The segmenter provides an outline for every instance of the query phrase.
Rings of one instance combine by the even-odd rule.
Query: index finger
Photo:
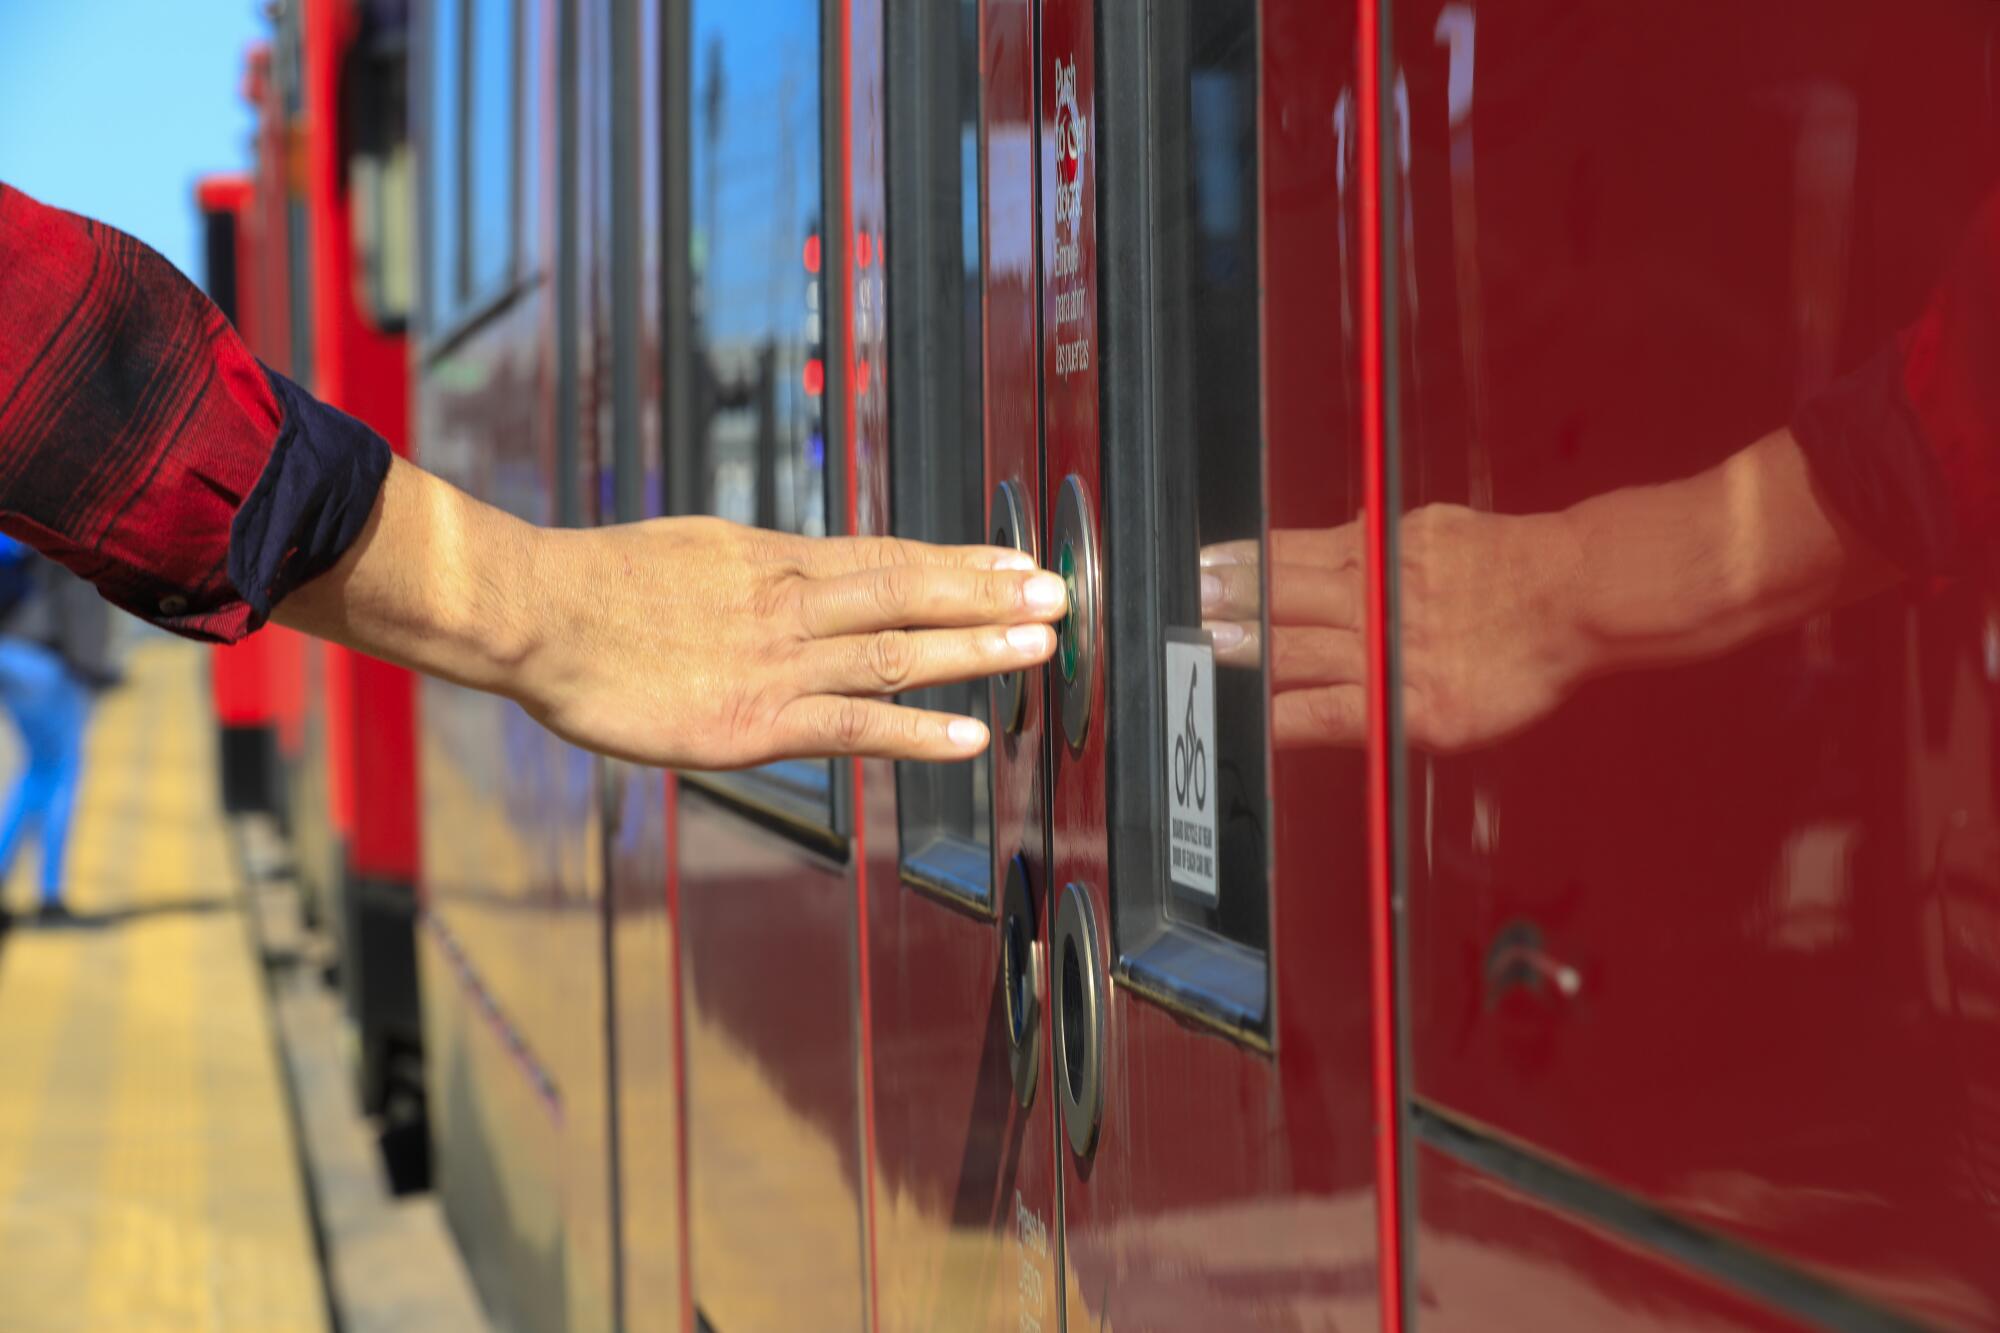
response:
[[[1037,567],[1027,553],[1009,548],[984,545],[944,545],[897,537],[849,537],[818,538],[808,542],[803,564],[807,573],[821,579],[900,566],[938,567],[977,570],[1031,570]]]
[[[1336,569],[1363,563],[1364,527],[1361,521],[1357,520],[1335,527],[1322,529],[1279,529],[1269,533],[1270,559],[1274,562]],[[1205,569],[1260,564],[1265,557],[1263,541],[1251,538],[1210,543],[1200,550],[1200,566]]]
[[[1365,528],[1361,521],[1357,520],[1328,529],[1283,529],[1272,533],[1273,560],[1281,563],[1315,565],[1325,568],[1339,568],[1363,563]]]

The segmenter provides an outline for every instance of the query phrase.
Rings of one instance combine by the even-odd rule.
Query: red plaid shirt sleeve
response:
[[[1837,513],[1907,574],[1942,579],[2000,565],[2000,192],[1988,197],[1918,320],[1863,367],[1806,404],[1792,425],[1823,496]]]
[[[66,565],[126,611],[188,636],[230,642],[255,628],[290,587],[331,565],[358,534],[388,465],[388,448],[368,429],[327,408],[257,363],[217,308],[167,261],[133,238],[0,185],[0,528]]]

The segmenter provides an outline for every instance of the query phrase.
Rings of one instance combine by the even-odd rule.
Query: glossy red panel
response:
[[[614,812],[608,832],[606,875],[614,1049],[619,1225],[625,1327],[635,1331],[686,1329],[687,1253],[684,1237],[678,941],[668,899],[669,830],[672,808],[665,776],[656,770],[618,770],[610,791]]]
[[[1379,1318],[1370,1063],[1363,768],[1355,752],[1274,751],[1269,774],[1271,967],[1276,1020],[1266,1038],[1224,1035],[1118,978],[1108,994],[1104,1112],[1095,1151],[1081,1159],[1062,1135],[1064,1288],[1068,1326],[1159,1329],[1374,1328]],[[1351,235],[1358,200],[1350,167],[1353,13],[1335,5],[1266,2],[1250,59],[1258,74],[1258,244],[1263,272],[1261,402],[1244,405],[1244,466],[1257,467],[1256,432],[1261,417],[1266,531],[1330,526],[1352,517],[1360,500]],[[1073,272],[1045,278],[1043,310],[1081,309],[1083,321],[1043,327],[1049,485],[1074,472],[1104,512],[1098,368],[1131,351],[1100,344],[1097,311],[1139,299],[1134,291],[1100,290],[1106,247],[1146,247],[1149,237],[1100,232],[1100,201],[1113,165],[1085,157],[1075,222],[1057,218],[1053,195],[1065,168],[1047,146],[1040,155],[1044,253],[1080,234],[1081,260]],[[1055,739],[1051,884],[1084,883],[1096,902],[1109,948],[1117,939],[1106,797],[1108,717],[1101,683],[1082,748]],[[1047,0],[1042,9],[1042,143],[1052,145],[1061,120],[1056,63],[1074,84],[1093,155],[1104,143],[1099,15],[1087,0]],[[1105,534],[1106,597],[1141,595],[1122,554]],[[1057,298],[1079,283],[1085,296],[1064,306]],[[1109,649],[1103,678],[1122,671]],[[1129,98],[1141,72],[1123,70]]]
[[[1993,55],[2000,10],[1985,0],[1845,1],[1803,12],[1786,5],[1395,4],[1401,220],[1396,264],[1405,716],[1412,742],[1402,794],[1413,936],[1416,1083],[1423,1096],[1874,1304],[1951,1328],[2000,1324],[2000,1212],[1992,1186],[2000,1129],[2000,1058],[1991,1007],[1996,861],[1994,604],[1989,581],[1901,582],[1876,595],[1778,603],[1759,580],[1816,528],[1769,509],[1766,490],[1736,483],[1754,440],[1796,453],[1792,426],[1859,377],[1925,309],[2000,175]],[[1834,470],[1866,467],[1896,418],[1888,406],[1839,453],[1811,455],[1809,503],[1821,514]],[[1547,580],[1587,501],[1593,514],[1655,513],[1597,538],[1583,581]],[[1579,586],[1616,607],[1618,623],[1661,626],[1645,643],[1566,638],[1584,615]],[[1683,634],[1676,616],[1707,585],[1720,608]],[[1456,1229],[1460,1194],[1427,1202],[1427,1226]],[[1750,549],[1764,562],[1708,586]],[[1887,472],[1869,488],[1886,508],[1897,501]]]
[[[1419,1159],[1420,1205],[1416,1275],[1419,1326],[1429,1333],[1546,1333],[1557,1330],[1643,1330],[1653,1333],[1787,1333],[1809,1327],[1658,1258],[1642,1246],[1578,1220],[1536,1198],[1441,1153],[1425,1149]]]
[[[867,765],[868,945],[875,1112],[875,1274],[877,1327],[915,1332],[945,1327],[1056,1328],[1054,1114],[1045,1074],[1026,1109],[1015,1096],[1002,983],[999,914],[955,905],[903,881],[893,773],[889,765]],[[983,174],[979,182],[983,255],[984,494],[1012,482],[1036,505],[1040,490],[1033,146],[1033,7],[1024,0],[986,0],[982,16]],[[1038,921],[1047,921],[1045,711],[1039,671],[1030,676],[1021,729],[997,736],[993,756],[993,885],[1004,885],[1009,860],[1022,856]],[[862,522],[870,521],[870,495],[887,495],[886,471],[865,461],[886,458],[886,421],[864,394],[860,425]],[[879,150],[857,153],[853,190],[858,226],[866,230],[880,211]],[[875,44],[856,41],[856,115],[879,103],[865,55]],[[981,449],[976,439],[937,442],[935,448]],[[1035,1042],[1046,1050],[1045,1012]]]
[[[690,1245],[695,1305],[716,1329],[774,1327],[859,1329],[863,1322],[862,1174],[854,901],[849,874],[683,784],[678,809],[677,857],[681,907]]]

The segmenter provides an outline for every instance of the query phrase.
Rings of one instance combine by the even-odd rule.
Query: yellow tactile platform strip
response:
[[[112,1333],[324,1330],[326,1319],[306,1204],[263,991],[241,913],[238,872],[219,808],[203,649],[148,636],[133,648],[127,684],[105,697],[95,716],[72,845],[69,901],[85,922],[62,930],[19,925],[0,947],[0,1330],[101,1330]],[[32,857],[23,857],[7,894],[17,912],[33,903]]]

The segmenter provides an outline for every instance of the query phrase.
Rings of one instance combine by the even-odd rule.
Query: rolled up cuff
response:
[[[1948,480],[1904,392],[1905,340],[1898,339],[1867,363],[1808,402],[1791,424],[1821,496],[1851,528],[1908,576],[1940,578],[1962,573],[1967,561],[1965,535],[1954,511]]]
[[[250,610],[247,629],[255,630],[293,589],[331,568],[353,544],[367,522],[391,463],[392,451],[386,441],[363,423],[319,401],[290,380],[266,367],[264,372],[282,409],[280,434],[258,480],[232,521],[228,563],[230,578]]]

